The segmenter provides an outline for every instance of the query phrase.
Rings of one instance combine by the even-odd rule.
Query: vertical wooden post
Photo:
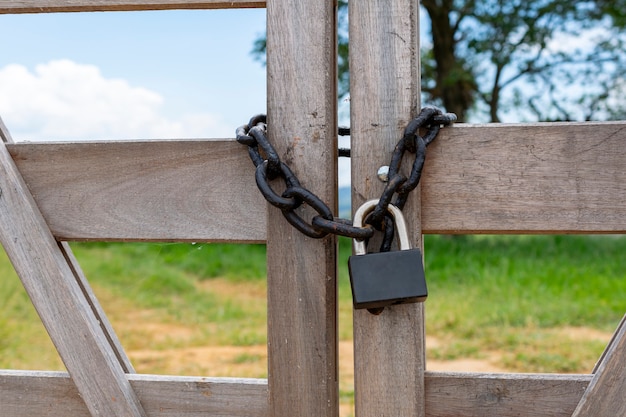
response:
[[[379,197],[384,185],[377,177],[378,167],[389,164],[391,154],[407,123],[418,114],[420,86],[418,2],[411,0],[361,0],[349,3],[351,98],[352,200],[354,210],[366,200]],[[355,370],[355,405],[357,417],[401,416],[410,417],[424,417],[424,378],[425,358],[423,304],[408,304],[385,309],[381,315],[375,316],[364,310],[354,311]],[[419,188],[414,190],[404,212],[414,247],[421,247],[420,205]]]
[[[276,208],[270,206],[268,213],[267,253],[268,261],[268,332],[270,417],[338,416],[338,398],[336,289],[336,238],[331,236],[318,240],[308,238],[290,226]],[[335,2],[320,0],[296,1],[268,0],[267,7],[268,135],[283,161],[288,164],[300,179],[302,184],[320,197],[336,212],[337,162],[336,19]],[[310,210],[300,208],[299,212],[308,220],[313,216]]]

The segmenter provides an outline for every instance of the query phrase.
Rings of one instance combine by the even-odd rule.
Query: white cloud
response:
[[[561,32],[556,33],[554,37],[550,39],[547,45],[547,50],[552,53],[570,53],[576,50],[583,51],[590,51],[597,45],[599,40],[607,39],[612,35],[609,28],[602,26],[595,26],[590,28],[582,29],[577,30],[575,33]]]
[[[200,113],[183,115],[175,119],[165,116],[163,108],[165,99],[158,93],[145,88],[133,86],[123,79],[105,78],[97,66],[81,64],[68,60],[57,60],[37,65],[33,71],[19,64],[11,64],[0,68],[0,114],[15,140],[46,140],[182,138],[199,137],[232,137],[232,126],[221,125],[219,116]]]

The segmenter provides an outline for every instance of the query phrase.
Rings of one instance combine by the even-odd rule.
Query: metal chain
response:
[[[389,166],[388,182],[376,207],[365,221],[366,227],[354,227],[351,220],[334,217],[329,207],[316,195],[301,185],[298,179],[288,166],[280,160],[278,154],[267,138],[267,122],[266,115],[255,115],[248,123],[236,129],[236,138],[239,143],[248,146],[248,153],[256,168],[255,177],[258,188],[268,202],[281,210],[288,222],[301,232],[312,238],[321,238],[331,233],[361,240],[372,238],[375,229],[385,231],[381,251],[389,251],[394,237],[394,227],[392,218],[388,214],[388,205],[392,204],[402,209],[407,201],[409,193],[419,185],[427,147],[436,137],[441,127],[450,125],[456,121],[456,116],[433,107],[425,107],[407,126],[402,137],[395,147]],[[404,155],[407,151],[416,155],[408,178],[399,173]],[[309,223],[299,215],[296,211],[304,202],[318,213]],[[274,191],[269,182],[278,178],[283,180],[285,189],[280,195]],[[339,135],[350,135],[350,129],[339,127]],[[339,149],[339,155],[350,157],[350,149]],[[425,136],[420,135],[419,129],[426,129]]]

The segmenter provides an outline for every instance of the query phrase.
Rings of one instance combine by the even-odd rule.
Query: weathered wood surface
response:
[[[386,164],[407,122],[418,113],[420,85],[419,69],[418,2],[407,0],[363,0],[349,3],[351,96],[352,199],[353,210],[365,201],[380,196],[384,184],[377,179],[377,169]],[[425,349],[423,304],[409,304],[386,308],[381,315],[375,316],[364,310],[354,311],[355,409],[357,417],[401,416],[406,417],[423,417],[425,413],[424,386]],[[412,195],[404,210],[410,230],[410,239],[415,248],[421,246],[421,233],[419,188]]]
[[[117,356],[103,333],[97,320],[62,252],[47,225],[4,144],[0,141],[0,240],[64,363],[92,415],[97,416],[119,415],[140,417],[145,415],[138,400],[128,382]]]
[[[542,417],[570,417],[591,379],[591,375],[525,374],[495,374],[426,372],[426,417],[519,417],[523,416]],[[615,416],[624,414],[597,414],[595,416]]]
[[[583,394],[593,375],[478,374],[468,373],[441,373],[425,372],[426,417],[517,417],[522,416],[545,417],[569,417]],[[264,417],[268,415],[267,392],[267,380],[140,375],[127,375],[130,383],[140,399],[148,416],[171,417],[202,417],[212,415],[235,417]],[[89,417],[88,412],[77,391],[66,373],[56,372],[6,371],[0,371],[0,404],[3,417],[16,417],[45,415],[52,417]]]
[[[82,291],[83,295],[81,302],[89,304],[100,326],[102,332],[112,348],[122,367],[124,372],[129,373],[134,371],[132,364],[123,349],[120,342],[100,304],[92,290],[79,264],[67,242],[58,242],[59,248],[73,274],[75,279]],[[0,139],[6,144],[13,143],[12,137],[0,117]]]
[[[9,131],[3,121],[1,117],[0,118],[0,140],[6,143],[13,143],[13,141]]]
[[[235,0],[226,1],[222,0],[3,0],[0,4],[0,14],[13,13],[40,13],[63,12],[121,11],[150,10],[185,9],[216,9],[239,8],[260,8],[265,7],[265,1]]]
[[[308,238],[287,223],[278,209],[271,207],[268,211],[267,253],[268,265],[268,340],[270,411],[272,417],[297,416],[338,417],[336,238],[331,235],[319,240]],[[335,2],[323,0],[292,1],[288,0],[270,0],[267,5],[268,93],[268,135],[281,157],[301,180],[302,185],[316,194],[337,213],[337,162],[336,17]],[[310,210],[297,210],[308,222],[312,217]]]
[[[266,205],[255,184],[253,167],[244,148],[233,141],[182,140],[166,141],[76,143],[17,143],[8,147],[53,233],[60,240],[94,240],[215,241],[260,242],[266,239]],[[422,182],[422,231],[429,233],[626,233],[626,207],[623,203],[626,192],[626,123],[549,123],[533,125],[458,125],[442,130],[438,139],[429,146]],[[360,201],[378,196],[378,180],[374,177]],[[385,166],[392,148],[385,148],[377,162]],[[305,172],[300,177],[307,180],[312,176]],[[366,136],[380,134],[367,130]]]
[[[620,322],[617,327],[611,339],[605,348],[601,356],[595,365],[593,371],[592,369],[592,374],[595,374],[598,370],[603,364],[605,359],[609,354],[609,353],[613,351],[613,345],[619,341],[618,335],[622,332],[622,329],[626,327],[626,314]]]
[[[129,381],[144,407],[147,417],[201,417],[212,416],[235,417],[267,417],[267,380],[247,379],[136,375],[128,375]],[[42,416],[55,417],[91,417],[88,410],[68,375],[61,372],[5,371],[0,371],[0,414],[4,417]]]
[[[67,242],[59,242],[59,247],[75,278],[83,294],[83,300],[80,301],[87,304],[91,307],[96,319],[100,326],[101,331],[111,347],[122,368],[125,373],[135,373],[134,367],[123,349],[120,341],[90,285],[71,249]]]
[[[618,416],[626,416],[626,316],[624,316],[613,338],[605,351],[589,385],[572,416],[573,417]]]
[[[17,144],[9,146],[12,155],[31,191],[53,234],[60,240],[86,240],[215,241],[258,242],[266,240],[266,212],[265,203],[255,184],[254,167],[248,157],[245,147],[233,141],[192,140],[184,141],[105,142]]]
[[[449,232],[472,233],[577,233],[600,232],[626,233],[626,122],[609,123],[553,123],[521,125],[482,125],[470,126],[458,125],[442,131],[436,141],[428,148],[422,181],[423,227],[428,233]]]

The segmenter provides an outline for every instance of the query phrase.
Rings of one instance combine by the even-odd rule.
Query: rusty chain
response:
[[[389,167],[388,181],[382,193],[378,204],[365,221],[367,227],[354,227],[351,220],[334,217],[329,207],[316,195],[301,185],[299,180],[287,165],[281,161],[275,149],[267,139],[267,120],[265,115],[254,116],[247,124],[236,129],[236,138],[239,143],[248,146],[248,153],[256,168],[255,177],[258,188],[268,202],[281,210],[288,222],[301,232],[312,238],[322,238],[329,234],[341,235],[361,240],[372,238],[375,229],[385,231],[381,251],[389,251],[394,238],[394,228],[393,221],[387,211],[390,203],[402,210],[408,198],[409,193],[419,184],[426,154],[426,148],[436,137],[441,127],[450,125],[457,119],[453,113],[445,113],[434,107],[424,107],[419,115],[408,124],[392,155]],[[416,155],[408,178],[400,173],[400,169],[404,155],[407,151]],[[295,210],[305,203],[317,212],[310,223],[301,217]],[[271,187],[270,182],[280,177],[284,183],[285,189],[280,195]],[[349,128],[339,128],[339,135],[345,136],[350,134]],[[349,149],[339,149],[339,155],[350,157]],[[423,137],[420,133],[420,129],[427,130]]]

